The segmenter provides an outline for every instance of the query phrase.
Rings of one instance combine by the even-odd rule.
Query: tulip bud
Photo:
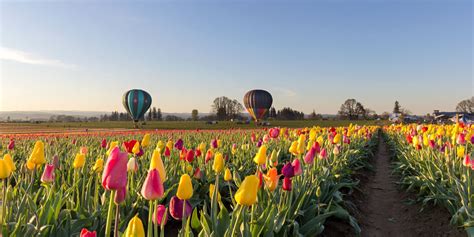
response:
[[[167,219],[167,209],[164,205],[160,204],[156,207],[153,217],[153,219],[152,220],[155,225],[161,225],[163,222],[163,225],[166,225]]]
[[[9,166],[5,160],[1,159],[0,160],[0,179],[5,179],[9,177],[11,173],[11,168],[10,170]]]
[[[259,149],[257,153],[254,158],[254,162],[258,165],[262,165],[266,163],[267,153],[266,155],[267,150],[267,146],[266,145],[262,145]]]
[[[104,160],[102,158],[98,158],[100,159],[97,159],[92,169],[93,171],[98,173],[103,171],[104,164]]]
[[[131,158],[130,158],[127,164],[127,171],[132,172],[136,172],[138,169],[138,164],[135,158],[133,157]]]
[[[285,177],[283,181],[282,189],[286,191],[291,191],[292,189],[292,182],[291,178],[287,177]]]
[[[244,180],[235,194],[234,197],[237,203],[241,205],[250,206],[254,204],[257,200],[257,195],[259,183],[259,179],[257,176],[253,175],[248,175]]]
[[[227,168],[225,169],[224,180],[226,181],[230,181],[232,180],[232,176],[231,172],[229,168]]]
[[[219,152],[215,154],[213,165],[213,170],[217,173],[221,173],[224,167],[224,161],[222,153]]]
[[[181,220],[183,216],[183,208],[185,208],[185,212],[186,217],[190,216],[192,212],[192,207],[190,203],[188,201],[184,200],[180,200],[178,197],[174,196],[173,196],[170,201],[169,205],[170,211],[171,216],[176,220]]]
[[[163,183],[160,178],[158,170],[154,169],[150,170],[149,170],[146,178],[144,183],[143,184],[141,191],[142,196],[147,200],[155,200],[162,197],[164,193],[164,188]]]
[[[297,176],[302,174],[303,172],[300,161],[298,160],[300,159],[296,159],[292,162],[292,166],[294,171],[294,175],[296,175]]]
[[[150,142],[150,134],[146,133],[148,134],[145,134],[141,142],[141,146],[144,147],[145,147],[149,146]]]
[[[96,231],[90,231],[85,228],[83,228],[80,233],[80,236],[78,237],[96,237]]]
[[[126,196],[127,188],[125,187],[118,189],[115,194],[114,201],[115,204],[118,205],[124,201]]]
[[[131,219],[130,222],[129,222],[124,234],[124,237],[145,237],[145,233],[144,229],[143,224],[139,217],[137,215]]]
[[[183,200],[187,200],[191,198],[193,194],[193,188],[192,184],[191,179],[188,174],[183,174],[180,179],[176,195],[179,199]]]
[[[54,182],[55,176],[54,170],[54,166],[50,164],[47,164],[44,169],[43,173],[41,177],[41,182],[44,183],[50,183]]]
[[[282,171],[281,171],[284,176],[290,178],[294,176],[294,169],[292,165],[290,164],[292,163],[287,163],[282,167]]]
[[[127,153],[122,153],[118,147],[115,147],[111,152],[107,160],[102,176],[102,184],[105,189],[110,190],[117,190],[126,187],[127,183],[127,168],[128,158]]]
[[[73,166],[75,169],[82,168],[84,166],[85,162],[85,154],[81,153],[77,153],[74,160],[73,165]]]

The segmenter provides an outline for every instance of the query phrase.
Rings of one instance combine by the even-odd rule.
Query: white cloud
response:
[[[290,89],[284,88],[273,88],[274,91],[284,96],[289,97],[293,97],[297,96],[297,93],[294,91]]]
[[[22,51],[14,49],[4,47],[0,47],[0,60],[6,60],[13,61],[21,63],[47,66],[58,67],[70,69],[74,69],[78,67],[77,66],[73,64],[71,64],[65,63],[59,60],[53,59],[43,58],[39,56],[35,55]]]

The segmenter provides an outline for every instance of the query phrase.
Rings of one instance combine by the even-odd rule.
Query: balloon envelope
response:
[[[122,102],[125,108],[134,121],[138,123],[139,119],[143,118],[146,111],[150,108],[152,101],[150,94],[145,91],[138,89],[133,89],[128,91],[124,94],[122,98]]]
[[[243,101],[246,108],[250,115],[257,121],[260,119],[262,119],[270,108],[272,104],[273,100],[271,94],[265,90],[261,90],[257,89],[258,90],[252,90],[247,92],[244,96]]]

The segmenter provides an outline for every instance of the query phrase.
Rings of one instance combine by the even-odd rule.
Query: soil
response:
[[[392,170],[390,158],[386,143],[380,135],[378,148],[375,156],[373,162],[375,172],[370,172],[360,175],[361,185],[361,191],[353,194],[351,198],[356,205],[358,210],[354,215],[359,222],[361,229],[361,236],[367,237],[380,236],[387,237],[392,236],[396,237],[427,236],[467,236],[463,230],[450,225],[450,215],[446,209],[438,206],[426,206],[424,210],[420,211],[422,208],[421,203],[409,204],[410,199],[415,199],[415,194],[402,191],[396,182],[400,179],[392,174]],[[334,220],[330,220],[327,224],[323,236],[355,236],[351,227],[347,224]]]

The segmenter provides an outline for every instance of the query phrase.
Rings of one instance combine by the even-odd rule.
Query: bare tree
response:
[[[339,111],[338,113],[339,115],[347,118],[352,120],[357,118],[357,106],[358,102],[354,99],[347,99],[341,106]]]
[[[213,101],[212,108],[212,112],[215,113],[220,120],[226,119],[235,118],[240,115],[240,114],[244,109],[242,105],[236,100],[232,100],[224,96],[222,96],[217,98]]]
[[[472,97],[469,99],[463,100],[458,103],[456,107],[456,111],[459,112],[474,113],[474,97]]]

